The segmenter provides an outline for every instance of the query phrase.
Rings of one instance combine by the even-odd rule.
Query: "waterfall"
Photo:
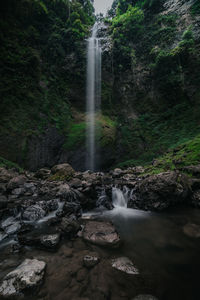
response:
[[[92,171],[96,171],[96,156],[97,148],[95,140],[96,136],[96,119],[97,113],[100,109],[101,103],[101,51],[100,42],[97,37],[98,25],[96,22],[92,29],[92,36],[88,39],[87,54],[87,90],[86,121],[87,125],[86,134],[86,168]]]
[[[112,201],[114,206],[117,207],[122,207],[127,208],[128,200],[130,199],[130,195],[132,191],[125,186],[124,185],[123,190],[119,189],[120,188],[114,187],[112,189]]]

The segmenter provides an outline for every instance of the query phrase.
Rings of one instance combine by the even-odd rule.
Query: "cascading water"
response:
[[[86,168],[92,171],[96,171],[96,157],[97,147],[95,142],[96,132],[96,128],[95,124],[97,114],[100,110],[101,102],[101,49],[100,42],[97,36],[98,26],[96,22],[92,29],[92,34],[91,39],[90,37],[88,41],[87,56],[87,95],[86,118],[87,123],[86,142]]]
[[[125,185],[122,191],[121,189],[120,189],[116,187],[113,187],[112,192],[112,200],[114,207],[118,208],[120,207],[127,208],[128,201],[130,197],[130,192],[131,192]]]

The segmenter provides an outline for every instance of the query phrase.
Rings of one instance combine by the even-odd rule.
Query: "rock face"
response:
[[[153,175],[148,177],[140,182],[136,187],[135,192],[133,195],[132,199],[129,200],[128,205],[129,208],[137,208],[149,210],[162,210],[170,206],[185,202],[190,193],[190,187],[188,177],[182,174],[174,172],[170,172],[161,173],[157,175]]]
[[[46,262],[40,261],[36,259],[26,259],[23,263],[16,268],[16,269],[5,276],[1,285],[0,286],[0,295],[6,298],[16,296],[22,293],[25,289],[34,287],[35,286],[41,283],[42,280],[44,275],[44,271],[46,266]]]
[[[87,241],[97,245],[111,247],[115,247],[119,246],[120,240],[120,239],[119,235],[114,227],[111,223],[107,222],[90,221],[88,222],[87,222],[83,230],[83,239]]]
[[[121,271],[126,273],[129,274],[134,275],[138,275],[139,273],[138,269],[135,267],[134,266],[132,262],[129,258],[125,257],[121,257],[119,258],[113,259],[111,263],[113,268],[114,268]]]

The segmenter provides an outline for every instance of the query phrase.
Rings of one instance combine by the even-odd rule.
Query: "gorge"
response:
[[[1,73],[0,128],[0,299],[59,300],[199,300],[198,273],[200,262],[199,256],[200,240],[200,90],[200,6],[198,0],[115,0],[105,15],[95,15],[94,8],[98,1],[82,0],[2,0],[0,6]]]

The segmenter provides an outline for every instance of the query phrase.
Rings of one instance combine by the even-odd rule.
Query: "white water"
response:
[[[96,170],[95,160],[96,161],[95,157],[97,149],[95,141],[96,132],[96,128],[95,124],[97,112],[100,110],[101,102],[101,49],[99,39],[97,38],[98,24],[96,22],[92,29],[92,34],[91,39],[90,37],[88,41],[87,56],[87,95],[86,118],[87,123],[86,140],[86,168],[92,171]]]

